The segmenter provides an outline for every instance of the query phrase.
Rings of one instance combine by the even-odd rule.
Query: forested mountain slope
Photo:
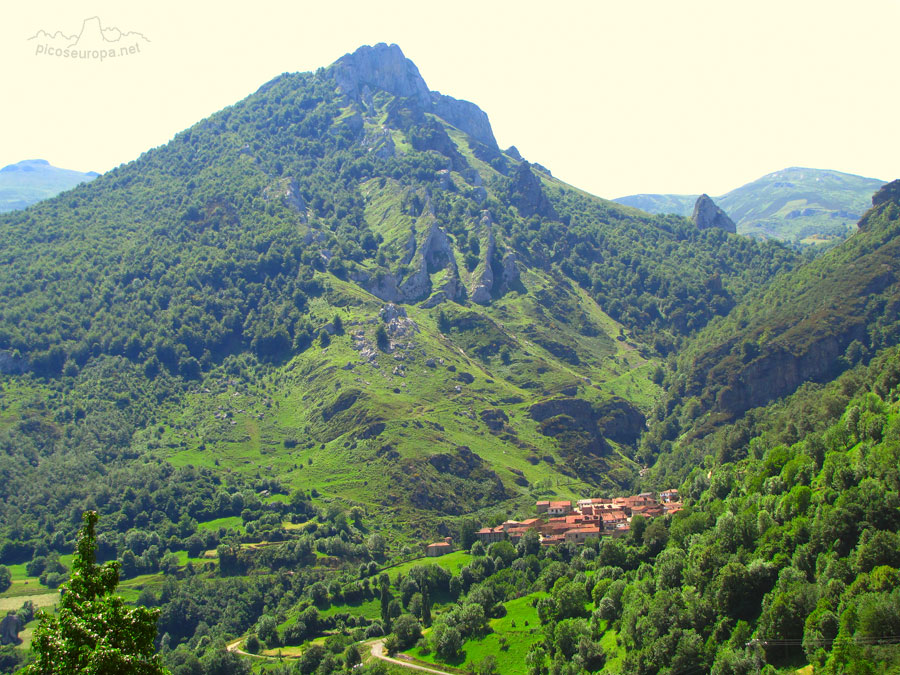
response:
[[[795,335],[776,301],[795,292],[785,278],[830,280],[842,266],[853,266],[844,276],[877,298],[857,326],[858,302],[836,281],[821,284],[821,293],[842,310],[839,321],[819,323],[810,309],[805,346],[822,331],[852,335],[831,360],[856,358],[846,348],[857,338],[865,358],[894,340],[890,318],[893,261],[888,248],[897,217],[893,197],[876,205],[850,243],[806,267],[786,246],[697,227],[681,216],[655,216],[588,195],[497,146],[486,115],[475,106],[431,91],[397,46],[363,47],[316,73],[283,74],[253,94],[89,184],[0,219],[0,496],[0,562],[14,569],[13,593],[54,588],[66,575],[66,559],[83,509],[99,510],[100,557],[120,559],[137,601],[161,604],[160,638],[184,672],[224,672],[222,640],[258,631],[264,642],[296,645],[331,634],[361,640],[374,625],[375,571],[395,557],[409,558],[434,536],[472,534],[474,525],[530,514],[535,498],[618,493],[638,486],[640,464],[663,457],[646,482],[682,479],[704,459],[690,454],[674,469],[671,441],[758,405],[749,367],[781,354],[781,335]],[[443,576],[440,601],[448,610],[462,596],[481,597],[488,613],[502,600],[476,590],[497,562],[478,561],[456,588]],[[626,544],[628,582],[643,583],[661,547],[637,534]],[[692,474],[693,498],[708,530],[724,498]],[[620,629],[637,655],[660,636]],[[563,549],[535,563],[544,567],[576,555]],[[712,642],[696,657],[706,665],[719,658]],[[501,592],[520,593],[529,571],[504,586]],[[797,377],[829,379],[843,366]],[[893,399],[884,394],[885,415],[893,414]],[[694,628],[709,641],[710,626]]]
[[[810,263],[776,278],[768,287],[749,296],[726,317],[711,323],[679,354],[677,372],[670,389],[670,406],[692,409],[687,418],[696,433],[699,413],[710,412],[710,424],[727,420],[790,393],[805,381],[828,381],[845,369],[886,347],[895,345],[900,337],[898,281],[900,244],[900,207],[896,180],[873,195],[873,206],[859,222],[859,231],[843,244]]]
[[[585,194],[498,150],[485,115],[473,105],[432,92],[396,46],[381,45],[346,56],[328,70],[280,76],[249,97],[178,135],[173,141],[63,196],[3,217],[0,289],[8,301],[0,311],[0,346],[7,401],[3,427],[16,456],[31,455],[31,464],[10,459],[5,523],[19,523],[8,538],[27,542],[41,530],[19,519],[28,490],[54,463],[127,461],[149,455],[179,466],[223,466],[254,474],[262,463],[289,486],[317,486],[333,496],[445,514],[463,512],[527,493],[527,488],[561,473],[588,482],[623,484],[636,473],[629,455],[659,389],[652,381],[658,358],[795,260],[784,247],[697,228],[680,217],[652,217]],[[473,448],[455,493],[447,476],[461,446]],[[71,519],[91,489],[64,481]],[[437,455],[412,473],[408,463]],[[227,396],[243,396],[240,405],[224,405]]]

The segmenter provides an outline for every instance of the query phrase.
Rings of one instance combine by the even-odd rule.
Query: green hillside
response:
[[[631,451],[660,390],[653,380],[659,359],[682,339],[794,261],[783,247],[702,231],[680,218],[646,216],[577,191],[498,151],[485,115],[471,104],[432,93],[396,47],[364,48],[320,73],[282,75],[248,98],[178,135],[172,142],[66,195],[4,218],[1,288],[10,301],[0,313],[7,430],[22,447],[33,447],[39,462],[94,457],[94,444],[71,439],[80,428],[109,425],[114,442],[100,442],[106,460],[153,457],[177,467],[210,467],[256,477],[261,468],[285,485],[363,504],[386,518],[387,509],[420,513],[420,527],[396,527],[403,537],[436,528],[436,518],[523,499],[554,480],[577,480],[596,485],[627,485],[637,473]],[[6,491],[27,494],[22,485],[48,484],[47,473],[16,464]],[[90,493],[84,485],[69,502],[70,519]],[[31,541],[27,527],[9,538]]]
[[[582,548],[530,548],[525,539],[510,551],[495,543],[468,562],[474,582],[457,604],[435,609],[432,627],[408,654],[430,663],[475,669],[492,657],[500,675],[537,672],[666,673],[799,673],[895,672],[900,660],[896,632],[900,619],[900,553],[897,530],[900,526],[897,386],[900,381],[897,349],[892,347],[866,366],[857,366],[831,385],[790,397],[782,406],[764,411],[746,431],[747,454],[720,461],[713,458],[680,464],[688,471],[677,484],[689,507],[671,517],[635,525],[626,537],[590,541]],[[672,476],[653,471],[644,487],[671,486]],[[800,416],[809,421],[800,441],[791,429]],[[728,443],[724,430],[717,442]]]
[[[740,233],[750,236],[779,239],[797,244],[816,245],[841,240],[853,232],[855,223],[867,209],[871,194],[883,185],[884,181],[828,170],[793,167],[772,173],[715,198],[716,203],[734,220]],[[619,198],[614,201],[654,213],[673,213],[689,217],[698,195],[664,195],[642,194]]]
[[[900,244],[900,207],[896,198],[896,180],[874,195],[873,206],[859,222],[859,231],[838,247],[798,269],[778,277],[765,289],[750,295],[727,316],[708,325],[679,356],[678,375],[672,389],[672,399],[696,401],[697,410],[710,411],[714,420],[728,419],[791,393],[805,381],[828,381],[848,367],[897,342],[900,328],[897,318],[898,248]]]
[[[52,606],[71,566],[74,538],[84,510],[99,511],[98,557],[121,561],[122,595],[131,603],[159,607],[158,646],[173,674],[338,672],[382,638],[423,661],[491,672],[552,672],[731,673],[827,662],[836,674],[851,659],[821,640],[872,633],[853,615],[890,602],[893,559],[873,548],[897,529],[893,501],[835,545],[827,525],[843,487],[897,493],[889,461],[895,451],[896,237],[900,214],[895,183],[882,189],[852,237],[808,263],[780,242],[700,229],[679,215],[655,215],[589,195],[497,146],[487,116],[473,104],[433,92],[397,46],[363,47],[315,73],[286,73],[139,158],[55,198],[0,216],[0,465],[0,567],[0,601],[21,615],[26,644],[0,650],[0,673],[25,657],[34,616],[26,601]],[[639,521],[624,538],[545,548],[531,535],[517,545],[474,543],[477,528],[532,516],[535,500],[623,494],[678,485],[686,499],[683,515]],[[751,638],[796,639],[781,619],[810,627],[809,650],[743,651]],[[458,550],[432,566],[422,558],[425,544],[450,536]],[[842,415],[859,417],[850,436],[833,431]],[[818,576],[845,584],[824,592],[811,588]],[[749,511],[769,513],[773,521],[746,527]],[[876,651],[862,654],[875,668],[894,659]],[[831,623],[806,618],[821,605]],[[383,672],[370,662],[356,672]]]
[[[93,180],[98,174],[91,172],[84,173],[51,166],[46,160],[26,160],[3,167],[0,171],[0,212],[24,208],[38,201],[52,197],[81,183]]]

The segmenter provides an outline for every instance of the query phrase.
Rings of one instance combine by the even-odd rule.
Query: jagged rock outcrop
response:
[[[285,205],[297,212],[300,217],[301,222],[306,222],[307,218],[307,205],[300,191],[299,184],[295,178],[291,177],[279,180],[265,189],[263,193],[263,197],[266,201],[280,198]]]
[[[342,91],[350,97],[362,99],[364,88],[380,89],[401,97],[412,98],[424,108],[430,107],[431,95],[415,64],[406,58],[398,46],[380,43],[374,46],[362,46],[354,52],[339,59],[331,66],[335,80]]]
[[[404,340],[409,341],[413,336],[419,332],[418,324],[413,320],[408,318],[406,310],[402,306],[398,306],[392,303],[388,303],[380,310],[379,315],[385,326],[386,331],[391,341],[393,349],[393,344]]]
[[[719,207],[715,203],[708,195],[702,194],[696,201],[691,219],[700,230],[715,228],[723,230],[730,233],[736,233],[736,225],[726,213]]]
[[[879,207],[886,203],[891,202],[900,206],[900,180],[895,180],[883,186],[872,195],[872,203],[873,207],[859,220],[858,227],[861,232],[868,231],[870,218],[877,212]]]
[[[436,220],[433,220],[421,248],[415,253],[411,261],[415,268],[411,274],[400,284],[400,291],[404,301],[415,301],[425,298],[431,292],[430,270],[439,269],[449,264],[454,260],[449,239]]]
[[[518,258],[514,252],[509,251],[503,256],[502,263],[502,278],[499,290],[501,294],[507,293],[511,290],[521,290],[522,287],[518,262]]]
[[[860,325],[844,334],[828,336],[813,343],[804,354],[798,356],[784,349],[775,347],[743,368],[718,394],[715,407],[718,411],[736,414],[741,414],[752,408],[764,405],[770,401],[792,393],[804,382],[825,380],[838,373],[838,359],[853,339],[865,339],[865,331]]]
[[[29,370],[29,365],[27,360],[8,351],[4,350],[0,350],[0,373],[5,374],[21,374]]]
[[[362,271],[358,271],[351,275],[352,279],[378,298],[390,302],[416,302],[427,298],[424,307],[432,307],[446,300],[464,301],[466,292],[460,280],[458,270],[450,241],[445,232],[436,220],[432,220],[421,247],[417,247],[415,231],[411,232],[406,252],[401,262],[413,268],[410,274],[400,282],[393,273],[387,272],[375,275]],[[437,289],[432,288],[431,274],[447,267],[445,278]]]
[[[498,148],[487,114],[476,105],[464,100],[458,100],[448,96],[432,92],[433,110],[435,114],[478,141],[491,148]]]
[[[503,294],[513,289],[521,288],[520,276],[517,256],[510,250],[503,255],[501,270],[495,270],[493,262],[497,253],[497,245],[493,229],[493,221],[489,210],[484,210],[479,225],[482,231],[487,232],[487,244],[483,249],[481,255],[481,261],[477,269],[478,273],[471,288],[470,299],[475,303],[485,305],[490,303],[492,297]]]
[[[386,159],[395,156],[396,152],[396,147],[391,133],[388,129],[383,127],[380,133],[375,133],[371,132],[364,137],[363,144],[367,151],[382,159]]]
[[[482,251],[482,260],[479,265],[480,273],[475,280],[470,296],[472,301],[478,304],[486,305],[490,302],[494,281],[494,276],[491,267],[491,260],[494,254],[496,245],[493,231],[490,211],[484,210],[480,222],[481,229],[487,232],[487,244]]]
[[[552,431],[557,428],[569,427],[583,431],[600,439],[605,437],[617,442],[628,443],[635,442],[645,426],[645,418],[634,406],[624,399],[614,397],[600,404],[593,404],[587,400],[570,397],[559,397],[535,403],[528,409],[529,415],[536,421],[546,423],[542,428]],[[562,420],[555,428],[552,423],[557,417]]]
[[[523,158],[516,146],[512,145],[504,151],[505,154],[517,161],[523,161]]]
[[[487,115],[475,104],[430,91],[414,63],[405,57],[397,45],[380,43],[374,46],[364,46],[336,61],[331,67],[336,82],[343,93],[371,106],[371,89],[380,89],[397,96],[412,99],[421,112],[433,113],[467,134],[477,141],[493,149],[498,149]]]
[[[536,214],[551,219],[558,219],[557,213],[544,192],[540,179],[534,174],[529,163],[524,160],[516,170],[510,190],[510,199],[519,211],[520,215],[526,218]]]
[[[888,201],[892,201],[900,203],[900,178],[887,184],[882,187],[873,195],[872,200],[873,206],[877,206]]]

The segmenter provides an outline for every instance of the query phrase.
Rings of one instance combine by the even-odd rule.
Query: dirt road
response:
[[[371,653],[373,657],[383,660],[402,667],[428,673],[432,673],[436,675],[453,675],[453,674],[440,670],[412,663],[402,660],[389,657],[384,654],[384,640],[377,640],[371,644]]]

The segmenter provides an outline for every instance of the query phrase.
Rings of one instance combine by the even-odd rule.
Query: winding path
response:
[[[371,656],[384,661],[401,667],[437,675],[455,675],[454,673],[429,667],[390,657],[384,654],[384,643],[383,639],[377,639],[374,641],[366,643],[370,648]],[[275,656],[259,654],[253,654],[240,649],[243,637],[226,645],[226,650],[250,658],[279,660],[279,657]],[[299,657],[291,655],[280,658],[289,659],[295,659]]]
[[[371,654],[374,657],[401,667],[434,674],[437,675],[455,675],[446,671],[436,669],[389,657],[384,654],[384,641],[379,639],[371,644]]]

